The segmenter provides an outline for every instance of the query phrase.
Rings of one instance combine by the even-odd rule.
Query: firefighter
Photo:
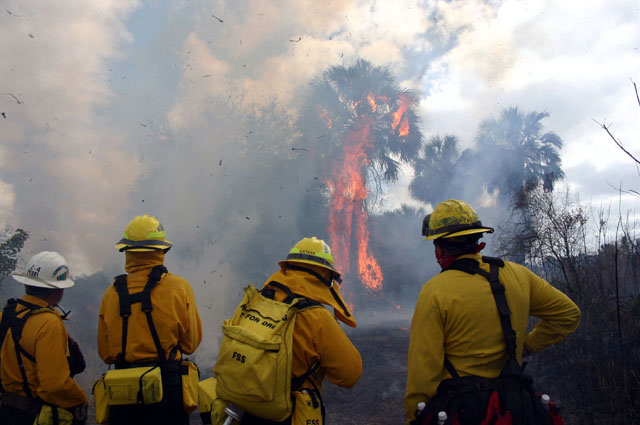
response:
[[[279,262],[280,270],[276,271],[266,282],[262,291],[264,295],[273,290],[274,299],[284,301],[288,295],[285,291],[333,308],[333,314],[326,308],[310,308],[299,311],[296,316],[293,334],[293,348],[292,374],[295,379],[293,385],[300,392],[307,392],[318,400],[317,408],[322,414],[310,412],[312,417],[324,417],[324,407],[320,395],[322,383],[325,377],[333,384],[343,387],[352,388],[358,381],[362,372],[362,360],[360,354],[338,323],[337,319],[349,326],[355,328],[356,322],[339,291],[340,274],[334,267],[334,260],[329,246],[322,240],[315,237],[301,239],[290,251],[285,260]],[[242,425],[271,423],[246,415]],[[310,420],[308,416],[304,421],[316,425],[322,425],[321,420]],[[293,425],[298,425],[294,419]],[[298,409],[302,410],[301,404]]]
[[[53,409],[60,418],[65,418],[75,424],[85,424],[88,404],[87,395],[71,376],[84,370],[84,360],[74,341],[70,339],[63,322],[68,314],[59,312],[55,309],[63,298],[64,290],[73,286],[66,260],[58,252],[44,251],[35,255],[27,262],[25,272],[17,272],[12,275],[15,280],[25,285],[25,295],[20,299],[10,299],[3,311],[0,326],[0,425],[32,425],[38,416],[39,423],[51,423]]]
[[[113,405],[109,407],[110,423],[114,425],[151,423],[156,425],[165,424],[175,425],[188,423],[188,416],[183,407],[180,362],[183,354],[191,354],[196,350],[202,339],[201,322],[192,288],[186,280],[167,271],[163,264],[165,254],[173,244],[165,238],[165,230],[157,218],[143,214],[134,218],[126,227],[123,238],[115,245],[118,250],[125,253],[126,260],[125,267],[127,274],[116,277],[114,284],[105,291],[99,312],[98,333],[98,353],[105,363],[115,365],[116,369],[133,368],[158,365],[162,373],[163,398],[161,402],[153,404],[135,404]],[[145,293],[151,303],[145,308]]]
[[[483,391],[472,391],[458,399],[458,420],[461,425],[477,425],[486,415],[493,387],[502,382],[498,377],[520,375],[522,355],[537,352],[562,340],[578,327],[581,312],[573,301],[524,266],[512,262],[483,257],[479,253],[486,245],[478,240],[486,233],[493,233],[494,228],[483,226],[475,210],[463,201],[451,199],[437,205],[431,214],[424,217],[422,233],[426,240],[434,240],[436,260],[443,270],[423,286],[417,301],[411,324],[405,404],[406,423],[412,423],[416,419],[418,403],[427,403],[425,413],[436,404],[447,405],[452,394],[461,393],[459,383],[467,383],[469,388],[483,388]],[[504,290],[492,291],[493,283],[489,283],[491,263],[495,264],[496,275]],[[529,315],[540,319],[532,332],[526,332]],[[514,419],[519,415],[538,414],[534,412],[511,412]],[[528,423],[547,423],[548,418],[540,422],[533,421]],[[515,338],[504,337],[515,333]],[[526,382],[517,377],[516,382]],[[536,406],[529,409],[539,411]]]

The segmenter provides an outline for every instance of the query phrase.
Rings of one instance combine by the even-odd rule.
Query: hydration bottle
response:
[[[542,394],[540,398],[543,405],[546,411],[549,411],[550,396],[547,394]]]
[[[228,415],[223,424],[224,425],[231,425],[235,419],[239,423],[241,422],[245,412],[241,407],[231,403],[224,408],[224,412]]]

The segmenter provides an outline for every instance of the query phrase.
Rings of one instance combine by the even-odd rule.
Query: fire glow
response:
[[[375,124],[375,120],[390,114],[392,130],[402,137],[409,134],[409,121],[405,113],[411,104],[410,97],[401,96],[396,110],[392,111],[386,96],[376,97],[371,91],[365,98],[354,102],[352,108],[355,118],[352,125],[347,129],[341,160],[333,163],[330,167],[329,175],[326,180],[331,195],[328,231],[337,269],[346,275],[350,272],[350,260],[352,232],[356,242],[357,274],[364,287],[377,294],[382,290],[383,276],[379,263],[370,251],[369,244],[368,214],[365,205],[369,192],[366,186],[367,167],[371,164],[371,156],[373,142],[372,129]],[[326,109],[318,107],[318,116],[330,130],[333,124]],[[371,109],[365,113],[361,110],[367,105]]]

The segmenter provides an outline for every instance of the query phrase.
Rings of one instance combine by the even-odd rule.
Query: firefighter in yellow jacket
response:
[[[505,340],[497,305],[487,279],[480,274],[472,274],[454,269],[447,270],[456,260],[473,259],[484,271],[489,271],[489,266],[478,252],[486,245],[478,242],[484,233],[493,233],[493,228],[483,226],[476,212],[465,202],[451,199],[438,204],[423,222],[423,237],[434,241],[436,258],[443,271],[424,284],[418,298],[411,325],[405,404],[407,424],[415,420],[418,403],[428,403],[436,394],[441,383],[450,379],[452,375],[445,362],[461,377],[497,378],[506,363]],[[505,260],[498,272],[499,280],[505,288],[506,299],[510,312],[511,325],[516,334],[515,351],[519,364],[523,353],[535,353],[562,340],[578,327],[581,311],[566,295],[523,266]],[[541,320],[530,333],[525,332],[530,315]],[[466,412],[471,416],[484,418],[485,406],[481,406],[477,412]],[[465,425],[464,418],[459,418],[461,424]],[[472,419],[469,423],[479,423]]]
[[[165,230],[157,218],[147,215],[134,218],[127,226],[123,237],[116,245],[117,249],[125,253],[126,259],[125,269],[127,273],[116,278],[114,283],[105,292],[99,312],[98,331],[98,349],[100,357],[108,364],[114,364],[117,369],[156,365],[160,366],[162,373],[163,399],[160,403],[151,404],[111,405],[109,411],[111,425],[152,423],[153,424],[188,424],[188,414],[183,410],[181,376],[179,361],[183,354],[191,354],[196,350],[202,339],[201,323],[192,287],[186,280],[168,272],[164,265],[164,254],[173,246],[165,237]],[[144,293],[149,295],[150,305],[145,308]]]
[[[33,256],[27,263],[25,273],[13,273],[14,279],[25,285],[26,294],[20,299],[10,299],[3,312],[0,324],[0,425],[32,425],[37,417],[41,424],[52,424],[53,408],[60,419],[66,419],[68,423],[81,424],[85,422],[88,402],[86,393],[71,376],[84,370],[84,360],[76,344],[71,340],[63,323],[66,317],[54,309],[61,300],[65,289],[74,286],[74,281],[69,278],[69,269],[65,260],[58,252],[43,251]]]
[[[300,380],[298,391],[305,391],[318,399],[318,409],[324,410],[320,395],[322,383],[325,377],[333,384],[349,388],[357,384],[362,372],[362,362],[360,354],[338,323],[337,319],[351,327],[356,328],[356,322],[339,291],[340,273],[333,267],[334,261],[330,248],[323,240],[313,237],[300,240],[290,251],[286,259],[278,263],[282,267],[266,281],[263,290],[275,290],[275,300],[282,301],[288,296],[280,287],[273,284],[275,282],[286,287],[295,295],[332,307],[333,313],[325,308],[316,308],[304,309],[297,313],[293,334],[293,348],[292,373],[294,377],[307,377]],[[242,425],[273,423],[251,417],[245,417]],[[315,425],[323,425],[319,420],[314,422],[306,421]],[[294,419],[293,425],[298,425]],[[323,417],[318,414],[314,417]]]

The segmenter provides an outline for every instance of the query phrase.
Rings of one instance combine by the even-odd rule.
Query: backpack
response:
[[[504,262],[501,258],[482,257],[482,261],[491,265],[488,273],[480,267],[478,261],[468,258],[458,259],[444,270],[457,270],[472,274],[480,274],[489,281],[498,311],[506,345],[507,361],[498,377],[493,380],[477,376],[460,377],[445,354],[444,366],[453,378],[441,381],[436,394],[416,416],[415,425],[534,425],[564,425],[564,421],[553,402],[548,400],[543,404],[541,396],[534,391],[532,377],[523,373],[525,365],[519,365],[516,355],[516,334],[511,325],[510,311],[505,294],[505,288],[499,280],[499,268],[504,266]],[[446,412],[446,418],[437,418],[441,412]]]
[[[289,288],[278,282],[272,281],[259,292],[253,285],[245,287],[243,299],[231,318],[224,321],[222,327],[223,337],[214,371],[217,379],[216,394],[219,399],[239,405],[251,415],[270,421],[279,422],[291,416],[293,409],[292,392],[300,387],[318,368],[319,364],[315,363],[301,376],[292,378],[292,358],[293,332],[297,312],[307,308],[322,307],[321,303],[293,294]],[[275,292],[269,286],[278,288],[288,295],[282,303],[273,299]]]

